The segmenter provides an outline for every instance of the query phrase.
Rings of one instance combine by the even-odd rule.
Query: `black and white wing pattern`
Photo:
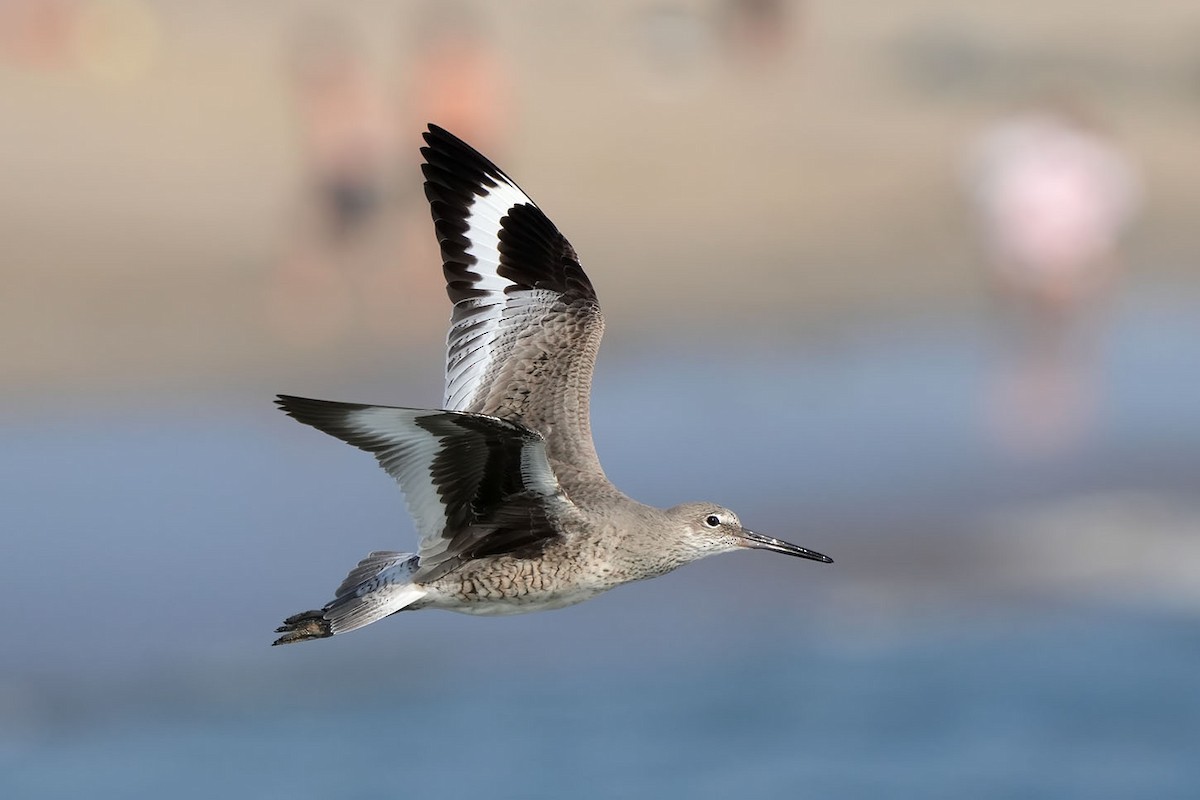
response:
[[[588,413],[592,371],[604,324],[591,282],[584,272],[571,245],[526,194],[492,162],[450,133],[430,124],[423,146],[425,187],[441,249],[448,294],[454,306],[448,340],[445,405],[448,409],[481,413],[520,423],[545,435],[551,460],[600,471],[592,443]]]
[[[276,403],[291,417],[375,455],[383,469],[400,485],[420,536],[418,581],[432,581],[471,559],[503,554],[536,555],[544,545],[562,535],[555,522],[573,519],[575,508],[564,496],[547,459],[544,437],[515,422],[471,413],[437,410],[423,410],[334,402],[280,395]]]

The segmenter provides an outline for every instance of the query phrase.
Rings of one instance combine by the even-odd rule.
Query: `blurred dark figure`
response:
[[[349,31],[330,19],[310,25],[295,47],[289,77],[293,87],[303,187],[296,230],[275,275],[268,312],[273,328],[284,339],[309,344],[335,339],[347,328],[355,301],[370,292],[363,282],[381,258],[379,238],[387,233],[384,221],[395,148],[394,117],[388,96],[370,67],[362,48]]]
[[[1075,103],[1059,101],[1003,121],[986,133],[975,151],[971,168],[971,186],[989,263],[991,280],[1005,316],[1008,352],[990,403],[991,421],[1003,446],[1022,453],[1041,454],[1060,452],[1078,443],[1087,431],[1095,411],[1094,362],[1099,336],[1099,313],[1114,290],[1121,265],[1118,245],[1136,206],[1136,183],[1132,165],[1102,129]]]
[[[394,120],[401,134],[396,141],[394,157],[399,168],[392,177],[396,232],[395,247],[384,264],[370,275],[371,286],[366,298],[366,320],[372,331],[384,337],[394,334],[401,320],[417,325],[445,319],[447,312],[439,303],[424,303],[414,308],[410,296],[438,297],[442,284],[441,260],[423,188],[419,150],[427,123],[434,123],[457,135],[499,163],[511,163],[508,154],[515,111],[512,69],[497,45],[486,6],[443,0],[425,3],[409,18],[414,21],[400,32],[405,53],[395,91]]]
[[[360,48],[351,40],[346,31],[326,24],[312,30],[299,47],[292,70],[302,157],[325,234],[334,239],[346,239],[378,214],[384,202],[387,162],[393,143],[392,120],[385,93],[372,73]]]
[[[379,79],[358,43],[345,28],[328,22],[313,27],[299,44],[291,70],[306,190],[298,231],[281,264],[272,291],[268,316],[280,337],[305,345],[329,342],[356,328],[388,342],[436,312],[433,304],[412,302],[412,296],[432,296],[441,280],[440,260],[419,169],[421,134],[428,122],[438,123],[503,162],[513,108],[511,72],[490,37],[480,10],[466,3],[438,1],[405,16],[416,21],[405,29],[399,86],[394,87]]]

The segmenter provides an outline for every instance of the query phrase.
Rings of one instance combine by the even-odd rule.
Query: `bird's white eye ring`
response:
[[[711,528],[716,528],[721,524],[721,520],[716,514],[711,514],[706,517],[704,521],[705,525]]]

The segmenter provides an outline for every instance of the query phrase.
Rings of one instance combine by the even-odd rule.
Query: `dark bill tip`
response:
[[[745,541],[745,546],[756,549],[761,549],[816,561],[823,563],[833,563],[832,559],[820,553],[777,539],[748,530],[743,530],[742,535]]]

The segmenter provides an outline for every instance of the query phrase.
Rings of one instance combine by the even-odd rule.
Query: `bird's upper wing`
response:
[[[589,393],[595,358],[603,330],[603,319],[591,284],[568,241],[516,183],[488,159],[449,133],[431,124],[423,146],[425,187],[441,248],[448,293],[453,305],[446,369],[446,408],[481,413],[520,423],[545,435],[551,460],[600,474],[591,438],[589,419]]]
[[[401,486],[420,535],[418,581],[434,580],[473,558],[508,553],[533,554],[550,541],[562,535],[560,524],[578,512],[561,491],[546,455],[544,438],[538,433],[512,421],[466,412],[422,410],[324,401],[281,395],[276,402],[289,416],[375,455],[383,469]]]

